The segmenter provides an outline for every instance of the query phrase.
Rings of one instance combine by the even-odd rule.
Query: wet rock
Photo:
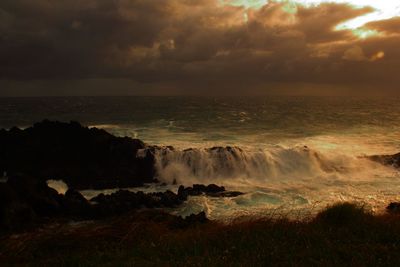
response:
[[[20,173],[24,173],[43,181],[50,179],[63,180],[71,187],[79,190],[86,189],[103,189],[107,188],[140,186],[144,184],[153,182],[154,176],[154,152],[148,151],[139,157],[138,151],[146,148],[142,141],[125,137],[116,137],[101,129],[83,127],[77,122],[64,123],[45,120],[29,128],[23,130],[16,128],[0,131],[0,173],[6,171],[10,176]]]
[[[197,196],[205,194],[206,195],[213,197],[235,197],[243,194],[242,192],[234,191],[226,191],[224,187],[213,184],[208,185],[194,184],[193,187],[189,187],[185,188],[184,186],[180,186],[178,190],[178,197],[183,200],[186,200],[188,196]]]
[[[142,191],[136,192],[132,192],[125,190],[120,190],[115,193],[108,195],[101,194],[95,197],[90,200],[94,205],[95,213],[100,216],[109,216],[121,214],[133,210],[143,208],[169,208],[176,207],[182,204],[183,200],[176,194],[171,191],[151,193],[143,193]]]
[[[205,190],[206,190],[206,193],[215,193],[224,192],[225,190],[226,189],[222,186],[218,186],[214,184],[211,184],[207,186]]]
[[[68,189],[66,193],[65,194],[65,199],[71,202],[78,203],[88,203],[88,202],[83,196],[81,193],[73,189]]]
[[[10,185],[6,184],[0,184],[0,223],[1,231],[15,230],[25,228],[31,225],[36,219],[36,215],[32,208],[28,204],[27,202],[20,198]]]
[[[81,193],[73,189],[69,189],[65,194],[65,195],[62,201],[63,205],[64,211],[66,215],[80,218],[90,218],[92,215],[92,208],[89,202],[86,198],[83,197]]]
[[[182,204],[182,200],[176,194],[171,191],[168,190],[164,193],[159,194],[160,196],[160,205],[164,206],[165,207],[175,207],[181,204]]]
[[[180,187],[179,185],[178,191],[178,195],[179,199],[183,200],[181,201],[186,201],[189,195],[188,191],[182,184]]]
[[[231,198],[239,196],[244,194],[244,193],[237,191],[228,191],[224,192],[210,193],[206,194],[211,197],[222,197]]]
[[[400,169],[400,153],[392,155],[379,155],[369,156],[368,158],[373,161],[378,162],[384,165],[391,166],[395,168]]]
[[[19,229],[28,227],[38,221],[42,221],[46,218],[57,218],[78,220],[99,219],[122,215],[145,208],[147,209],[162,208],[173,208],[179,206],[186,200],[189,195],[206,194],[219,197],[236,195],[241,192],[226,192],[224,187],[213,185],[196,185],[186,188],[182,186],[178,189],[178,195],[171,191],[150,193],[138,192],[132,192],[125,190],[120,190],[110,195],[100,194],[89,201],[84,198],[80,192],[74,189],[70,189],[63,195],[59,194],[44,182],[25,175],[11,176],[7,182],[0,184],[0,226],[4,229]],[[168,217],[176,227],[182,228],[204,223],[208,221],[204,212],[196,215],[192,215],[184,218],[173,216]]]
[[[396,214],[400,214],[400,202],[393,202],[389,204],[386,208],[387,212]]]
[[[214,184],[211,184],[207,186],[206,185],[198,184],[194,184],[193,187],[189,187],[184,190],[186,190],[188,195],[195,196],[197,196],[203,194],[215,193],[220,192],[224,192],[225,190],[225,188],[224,187],[220,187]]]
[[[8,179],[7,183],[18,196],[22,200],[30,206],[37,215],[42,216],[54,216],[59,214],[62,212],[62,208],[61,204],[62,200],[62,196],[59,195],[57,191],[51,188],[43,181],[38,180],[30,176],[22,175],[15,175]]]

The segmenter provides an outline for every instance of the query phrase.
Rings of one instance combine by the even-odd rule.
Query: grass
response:
[[[393,215],[372,215],[361,206],[348,203],[334,205],[321,212],[313,220],[299,221],[263,219],[234,223],[227,225],[214,222],[196,225],[183,229],[174,228],[169,220],[157,215],[141,215],[133,214],[99,222],[91,222],[75,225],[63,223],[55,223],[28,233],[5,236],[0,239],[0,266],[7,266],[400,266],[400,217]]]

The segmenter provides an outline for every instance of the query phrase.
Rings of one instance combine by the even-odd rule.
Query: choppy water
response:
[[[66,121],[76,120],[90,126],[103,128],[116,135],[137,137],[150,144],[175,146],[175,150],[165,149],[158,151],[156,166],[161,180],[168,182],[176,181],[188,185],[195,183],[217,183],[233,190],[240,190],[249,193],[232,199],[221,199],[202,197],[191,198],[189,202],[174,213],[183,214],[206,210],[210,218],[225,219],[243,215],[264,214],[279,212],[294,214],[315,211],[336,201],[355,201],[364,202],[379,212],[389,201],[400,200],[400,175],[396,170],[378,165],[363,158],[364,155],[396,153],[400,151],[400,99],[390,98],[299,97],[192,98],[186,97],[73,97],[69,98],[18,98],[0,99],[0,127],[7,128],[16,125],[24,127],[46,118]],[[230,146],[230,149],[209,149],[216,146]],[[144,190],[162,190],[166,188],[150,188]],[[88,196],[94,192],[86,191]]]

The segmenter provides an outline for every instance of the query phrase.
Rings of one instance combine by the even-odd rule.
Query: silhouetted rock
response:
[[[380,163],[384,165],[391,166],[395,168],[400,168],[400,153],[392,155],[376,155],[368,157],[368,158],[372,160]]]
[[[50,179],[63,180],[71,187],[79,190],[84,189],[102,189],[106,188],[139,186],[154,181],[154,151],[145,149],[143,141],[126,137],[116,137],[101,129],[83,127],[77,122],[66,123],[45,121],[23,130],[14,127],[8,131],[4,130],[0,131],[0,173],[6,171],[10,176],[20,173],[24,173],[43,181]]]
[[[386,209],[389,213],[400,214],[400,202],[393,202],[389,204],[386,208]]]
[[[91,205],[87,199],[83,197],[81,193],[73,189],[69,189],[65,194],[63,200],[63,205],[64,211],[66,215],[73,216],[80,218],[91,218],[93,213]]]
[[[47,186],[46,182],[36,179],[30,176],[24,175],[15,175],[8,179],[7,183],[16,193],[20,199],[21,199],[30,206],[37,215],[42,216],[54,216],[62,213],[62,196],[59,195],[57,191]]]
[[[7,183],[0,183],[0,223],[5,229],[12,230],[24,228],[31,226],[32,224],[45,218],[51,218],[63,215],[65,211],[63,203],[63,196],[58,194],[55,190],[51,188],[44,182],[26,175],[16,175],[9,177]]]
[[[18,194],[13,189],[10,185],[1,182],[0,187],[0,226],[2,231],[14,230],[24,228],[30,225],[35,221],[36,215],[32,208],[27,204],[27,202],[20,198]]]
[[[175,207],[181,204],[182,204],[182,200],[178,197],[179,196],[171,191],[167,190],[166,192],[162,193],[155,193],[160,197],[160,201],[159,202],[162,206],[167,207]]]
[[[182,185],[180,185],[178,189],[178,195],[179,199],[181,199],[183,201],[187,200],[187,198],[189,195],[189,193],[187,189]]]
[[[178,190],[178,197],[183,200],[186,200],[188,196],[197,196],[205,194],[206,195],[213,197],[235,197],[243,194],[243,193],[235,191],[226,191],[224,187],[213,184],[208,185],[194,184],[193,187],[189,187],[185,188],[184,186],[180,186]]]
[[[222,186],[218,186],[214,184],[209,184],[206,188],[206,193],[213,193],[224,192],[225,190],[226,189]]]
[[[145,193],[141,191],[137,192],[132,192],[125,190],[120,190],[110,195],[100,194],[89,201],[83,197],[81,193],[74,189],[70,189],[63,195],[58,193],[44,182],[26,175],[15,175],[10,177],[6,183],[0,183],[0,229],[7,230],[22,229],[30,226],[37,222],[43,222],[47,218],[51,219],[56,218],[80,220],[95,219],[99,219],[121,215],[144,208],[148,209],[159,208],[173,208],[179,206],[186,200],[188,195],[201,193],[212,194],[219,196],[227,195],[231,192],[226,192],[224,188],[214,185],[196,185],[188,188],[180,187],[177,194],[168,190],[164,192]],[[172,221],[175,226],[179,228],[183,228],[195,224],[204,223],[208,221],[204,212],[196,215],[192,215],[184,219],[179,217],[173,217]]]
[[[69,189],[65,194],[65,199],[71,202],[78,203],[87,203],[89,202],[85,199],[81,193],[73,189]]]
[[[133,210],[141,208],[169,208],[176,207],[182,204],[183,200],[178,197],[178,195],[170,191],[163,192],[149,193],[143,193],[142,191],[136,192],[132,192],[125,190],[120,190],[115,193],[108,195],[100,194],[90,200],[93,204],[96,216],[100,217],[116,215],[122,214],[127,212]]]
[[[231,198],[239,196],[244,194],[244,193],[237,191],[227,191],[223,192],[209,193],[207,195],[211,197],[222,197]]]

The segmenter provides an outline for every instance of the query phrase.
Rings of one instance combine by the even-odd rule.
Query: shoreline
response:
[[[140,140],[127,137],[117,137],[103,130],[83,126],[77,122],[67,123],[45,120],[23,130],[14,127],[8,130],[0,129],[0,144],[2,148],[0,155],[0,172],[14,179],[14,190],[22,196],[28,192],[35,196],[45,193],[47,202],[52,204],[43,210],[50,209],[62,210],[65,214],[65,208],[59,208],[68,205],[54,190],[50,190],[46,184],[48,180],[60,180],[66,183],[65,191],[71,190],[72,199],[67,200],[74,202],[75,208],[84,210],[89,205],[84,198],[78,191],[89,189],[98,190],[116,188],[139,188],[146,184],[162,184],[158,180],[159,176],[157,166],[168,164],[169,154],[175,153],[175,148],[168,146],[162,149],[158,147],[146,144]],[[214,147],[206,149],[207,156],[218,158],[218,162],[211,163],[227,164],[223,160],[234,159],[242,160],[242,162],[231,161],[225,171],[231,171],[240,167],[246,167],[246,156],[241,148],[229,146],[225,147]],[[400,154],[368,156],[364,158],[378,164],[399,168]],[[194,149],[189,148],[184,150],[176,155],[171,155],[173,161],[175,156],[191,161],[191,156],[205,156]],[[304,146],[294,155],[299,156],[309,157],[317,162],[322,161],[315,152]],[[158,193],[162,196],[167,195],[171,198],[179,199],[179,201],[171,201],[177,205],[186,200],[187,196],[183,197],[166,189],[164,193]],[[141,200],[132,206],[137,206],[158,202],[150,199],[155,198],[157,194],[153,193],[148,200]],[[167,155],[161,162],[156,160],[156,153]],[[21,177],[28,186],[23,185],[14,177]],[[25,191],[21,193],[19,187],[25,186]],[[172,185],[182,182],[174,179]],[[163,206],[172,206],[164,201]],[[200,166],[194,165],[194,172]],[[225,198],[233,196],[225,193]],[[5,191],[11,191],[5,187]],[[234,165],[238,163],[243,165]],[[208,167],[213,165],[204,165]],[[337,170],[333,167],[333,171]]]
[[[342,265],[349,262],[353,265],[394,265],[400,262],[400,203],[388,203],[386,213],[373,214],[360,204],[343,202],[326,207],[314,216],[301,220],[292,218],[288,215],[234,218],[231,222],[210,221],[204,211],[184,217],[168,214],[165,209],[179,207],[193,196],[208,196],[220,199],[242,196],[243,192],[227,191],[223,186],[196,184],[189,187],[179,186],[177,193],[170,191],[149,193],[120,190],[108,195],[100,194],[87,201],[78,190],[92,187],[102,189],[112,186],[117,187],[124,185],[137,188],[147,183],[160,183],[155,177],[153,149],[139,140],[116,137],[102,130],[86,128],[75,122],[69,123],[44,121],[24,130],[13,128],[9,130],[0,130],[0,142],[4,149],[0,155],[0,169],[6,178],[0,185],[0,262],[7,266],[77,266],[152,266],[156,264],[166,266],[206,265],[211,266],[234,265],[295,265],[299,266],[320,265]],[[369,157],[373,161],[398,168],[400,154]],[[65,181],[68,187],[63,195],[47,185],[48,177]],[[120,179],[113,179],[111,174],[118,174]],[[219,150],[225,148],[212,148],[209,150]],[[226,150],[234,150],[228,146]]]

